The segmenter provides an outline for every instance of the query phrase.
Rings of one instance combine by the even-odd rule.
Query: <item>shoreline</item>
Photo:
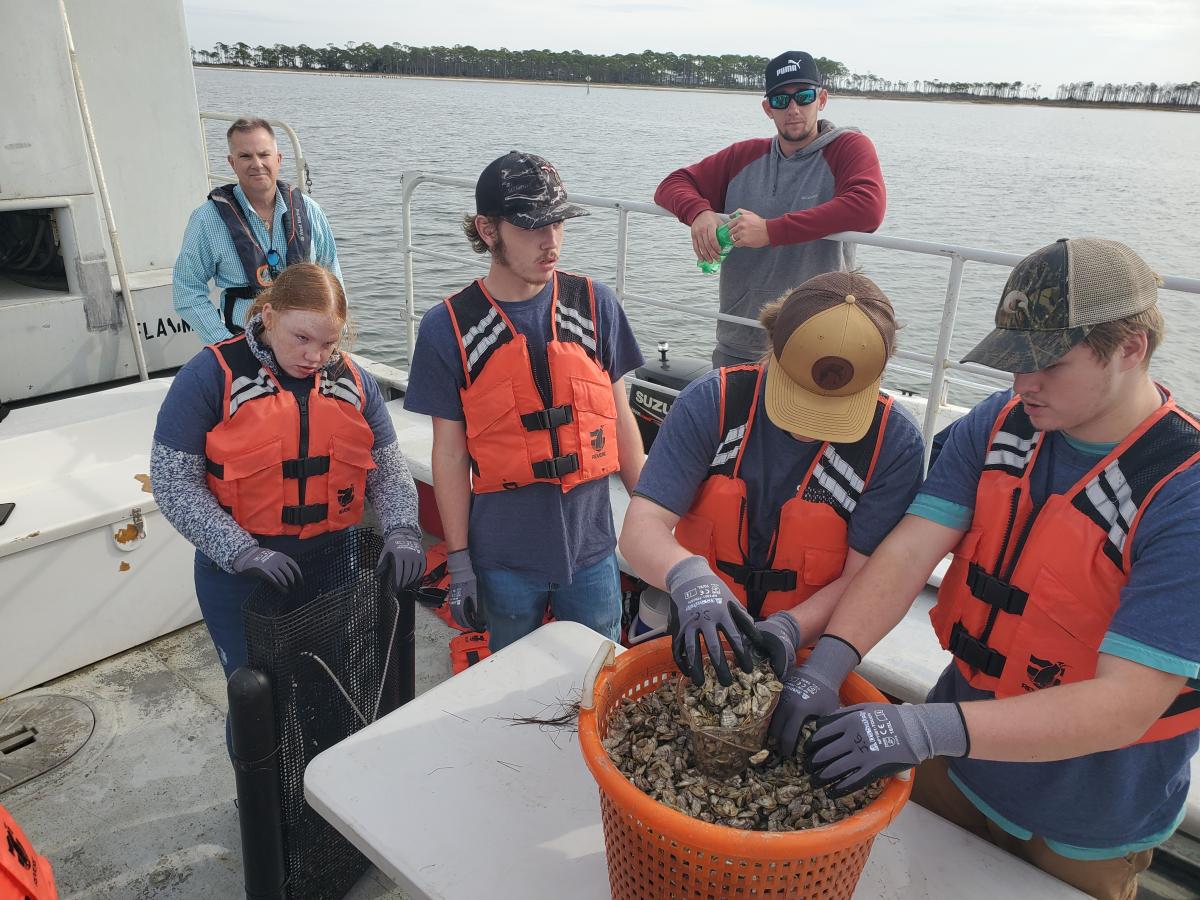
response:
[[[571,81],[539,79],[489,78],[470,76],[403,75],[396,73],[333,71],[314,69],[256,67],[193,63],[193,70],[207,70],[280,74],[298,74],[333,77],[370,78],[484,83],[595,88],[600,89],[624,89],[746,95],[757,95],[757,90],[725,88]],[[980,97],[967,94],[928,94],[912,92],[896,92],[845,90],[830,90],[830,96],[842,99],[886,100],[908,102],[927,102],[1093,109],[1155,111],[1190,113],[1200,113],[1200,107],[1185,107],[1169,104],[1143,104],[1065,100],[1046,98],[1010,98]]]

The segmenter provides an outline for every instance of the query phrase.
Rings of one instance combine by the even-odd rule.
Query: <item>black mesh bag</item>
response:
[[[385,591],[374,569],[383,545],[378,535],[367,529],[354,529],[297,558],[304,575],[304,585],[285,595],[267,584],[257,589],[243,608],[249,665],[265,673],[271,681],[279,746],[280,789],[289,897],[293,900],[330,900],[343,897],[368,867],[369,861],[304,801],[303,777],[306,766],[319,753],[359,730],[368,722],[398,707],[400,695],[396,642],[399,610],[391,591]]]

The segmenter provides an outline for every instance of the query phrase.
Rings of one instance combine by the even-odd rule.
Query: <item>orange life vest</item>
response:
[[[893,400],[881,392],[872,422],[864,437],[851,444],[821,443],[797,491],[781,508],[765,566],[757,569],[748,563],[748,529],[747,488],[739,473],[747,440],[752,429],[765,373],[761,366],[744,365],[720,369],[720,444],[690,511],[675,526],[675,538],[683,547],[704,558],[754,616],[759,617],[794,607],[842,575],[848,548],[848,522],[875,469]]]
[[[57,900],[58,895],[50,862],[35,851],[23,831],[3,806],[0,806],[0,900]]]
[[[1052,494],[1038,507],[1031,496],[1031,474],[1044,443],[1044,434],[1035,430],[1016,397],[1003,408],[994,424],[978,488],[971,527],[958,544],[930,615],[941,645],[955,656],[960,673],[972,686],[1004,698],[1094,677],[1099,650],[1128,578],[1134,533],[1147,506],[1170,478],[1200,458],[1200,426],[1169,397],[1165,402],[1064,494]],[[1186,686],[1171,706],[1139,742],[1167,739],[1200,727],[1200,694]]]
[[[375,435],[361,412],[365,394],[358,372],[348,362],[338,371],[322,370],[314,375],[312,390],[302,399],[281,386],[275,375],[255,358],[243,335],[210,346],[224,373],[223,420],[206,435],[208,485],[224,509],[245,529],[255,535],[292,535],[306,538],[356,525],[362,518],[366,473],[374,467],[371,452]]]
[[[452,674],[457,674],[489,656],[490,652],[488,645],[489,639],[487,633],[468,632],[456,635],[449,642],[452,670]]]
[[[619,470],[613,385],[599,358],[594,292],[590,278],[555,272],[551,318],[551,338],[546,345],[549,385],[537,385],[525,336],[519,333],[479,280],[445,301],[458,340],[466,385],[460,392],[466,424],[466,446],[472,461],[472,487],[475,494],[512,489],[537,482],[558,483],[564,491]]]

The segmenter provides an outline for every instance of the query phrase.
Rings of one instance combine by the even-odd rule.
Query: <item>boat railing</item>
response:
[[[283,132],[290,142],[292,152],[290,157],[295,173],[291,184],[300,186],[305,193],[310,193],[311,179],[307,162],[304,156],[299,137],[290,125],[280,119],[269,119],[265,120],[274,128]],[[231,113],[200,111],[204,156],[206,163],[206,176],[210,187],[228,183],[231,176],[227,173],[214,174],[211,165],[211,156],[207,147],[207,135],[204,131],[206,122],[233,123],[243,116]]]
[[[948,263],[945,294],[934,354],[900,349],[889,364],[889,371],[920,376],[930,383],[922,428],[928,453],[937,426],[939,413],[948,408],[948,390],[951,384],[988,391],[1011,385],[1011,376],[976,364],[956,362],[949,357],[958,309],[964,270],[968,263],[1012,267],[1024,257],[1020,254],[878,234],[847,232],[829,235],[833,239],[905,253],[945,258]],[[651,203],[571,193],[569,201],[580,206],[613,211],[617,217],[615,292],[622,303],[632,302],[674,311],[691,318],[715,320],[760,327],[757,321],[699,308],[694,305],[635,293],[627,285],[630,215],[643,215],[675,218],[671,212]],[[405,320],[408,357],[411,361],[416,338],[415,259],[417,255],[463,264],[466,257],[414,244],[411,225],[412,196],[420,185],[429,184],[474,190],[476,180],[412,170],[402,174],[402,211],[405,278]],[[1164,289],[1200,295],[1200,279],[1175,276],[1163,276]],[[676,393],[629,376],[626,381],[666,393]]]

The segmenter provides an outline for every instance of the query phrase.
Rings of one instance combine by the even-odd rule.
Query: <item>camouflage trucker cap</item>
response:
[[[1121,319],[1148,310],[1156,304],[1159,278],[1132,249],[1116,241],[1093,238],[1061,239],[1032,253],[1015,266],[1006,283],[995,316],[996,328],[961,360],[1012,373],[1031,373],[1053,364],[1083,340],[1095,325]]]
[[[476,214],[487,216],[497,216],[520,228],[534,229],[570,218],[589,215],[585,209],[568,203],[566,191],[556,168],[542,157],[517,151],[510,151],[487,166],[480,175],[476,188]]]

